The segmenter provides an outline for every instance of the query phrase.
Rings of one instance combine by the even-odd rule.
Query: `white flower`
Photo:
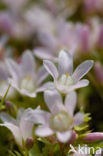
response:
[[[4,62],[0,62],[0,96],[3,97],[4,97],[5,94],[9,86],[8,79],[9,77],[10,79],[10,75],[7,69],[7,67],[5,63]],[[15,95],[15,92],[13,88],[11,86],[7,95],[7,98],[12,97]]]
[[[0,117],[4,123],[2,124],[0,124],[0,126],[4,126],[8,128],[13,134],[17,143],[22,147],[23,147],[23,142],[25,142],[27,138],[28,139],[30,137],[32,137],[32,133],[33,123],[29,122],[25,120],[25,111],[23,109],[19,109],[17,117],[17,119],[12,118],[10,115],[4,112],[3,111],[0,115]]]
[[[45,89],[46,85],[47,84],[45,84],[41,86],[41,84],[43,81],[47,76],[48,75],[45,69],[42,66],[37,72],[36,70],[36,66],[35,61],[31,52],[30,51],[26,51],[26,53],[25,51],[21,58],[21,62],[22,63],[18,64],[14,61],[11,59],[7,59],[6,62],[8,66],[8,68],[12,77],[12,79],[10,81],[11,85],[18,91],[22,94],[30,97],[35,97],[37,92],[43,91]]]
[[[75,89],[87,86],[89,83],[89,81],[85,79],[81,80],[80,79],[87,74],[92,67],[93,66],[93,62],[94,61],[90,60],[85,61],[78,66],[73,73],[73,60],[72,56],[68,53],[66,51],[62,50],[61,52],[60,50],[58,61],[58,71],[55,65],[50,61],[48,60],[44,60],[44,66],[45,68],[52,77],[53,77],[54,81],[53,85],[54,85],[57,90],[64,94],[66,94],[73,90],[75,90]]]
[[[77,97],[75,92],[74,91],[69,94],[66,98],[64,103],[63,105],[62,99],[59,93],[55,90],[49,91],[51,90],[46,90],[44,94],[45,101],[50,111],[51,112],[47,112],[42,110],[37,110],[37,111],[30,109],[28,109],[26,113],[27,115],[26,120],[30,120],[31,121],[35,123],[33,124],[42,124],[36,128],[35,134],[38,136],[42,137],[46,137],[54,134],[55,132],[59,141],[65,143],[63,142],[67,142],[71,137],[72,135],[72,129],[74,125],[77,125],[82,123],[84,119],[84,115],[81,113],[77,113],[74,117],[73,115],[76,104],[76,101]]]

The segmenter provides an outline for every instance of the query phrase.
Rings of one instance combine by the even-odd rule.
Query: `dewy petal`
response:
[[[81,78],[87,74],[92,67],[94,62],[92,61],[94,60],[88,60],[86,61],[85,61],[78,66],[74,72],[72,76],[73,80],[75,81],[73,82],[78,82]]]
[[[60,74],[65,74],[67,72],[71,75],[73,71],[73,59],[70,53],[67,52],[63,50],[61,50],[59,56],[59,61],[58,59],[59,63],[59,67],[58,65],[59,71]]]
[[[89,82],[87,79],[85,79],[78,81],[74,86],[73,84],[70,88],[69,86],[69,92],[76,89],[88,86]]]
[[[61,96],[56,90],[48,90],[44,92],[44,97],[46,104],[51,112],[52,113],[56,113],[60,111],[64,110],[64,107]]]
[[[29,109],[25,110],[25,120],[27,120],[33,122],[35,124],[45,124],[45,125],[49,123],[50,113],[49,112],[38,109],[32,110],[34,109],[28,108]]]
[[[29,74],[30,72],[30,76],[32,74],[34,74],[36,66],[34,58],[31,51],[28,50],[24,52],[22,56],[21,63],[21,65],[23,73],[28,73]]]
[[[35,131],[35,134],[38,136],[42,137],[46,137],[52,135],[53,135],[54,131],[53,133],[53,130],[45,125],[43,125],[38,127],[37,127]]]
[[[44,67],[43,65],[42,68],[41,66],[37,73],[37,82],[36,80],[37,85],[41,84],[44,79],[48,76],[48,73]]]
[[[44,63],[44,66],[45,68],[48,72],[54,79],[54,80],[58,78],[58,72],[56,66],[50,61],[46,60],[42,63]]]
[[[32,137],[32,134],[33,124],[34,126],[33,122],[32,122],[25,120],[25,116],[22,115],[22,117],[20,121],[20,128],[22,135],[24,139],[25,140],[30,137]],[[24,113],[25,115],[25,112]]]
[[[7,64],[8,68],[8,69],[10,73],[13,78],[13,79],[18,80],[21,76],[22,74],[21,69],[20,69],[18,64],[11,59],[6,59],[5,63]]]
[[[68,139],[70,139],[72,135],[72,131],[68,131],[70,130],[63,132],[58,132],[56,133],[57,137],[60,142],[65,143],[68,141],[70,140]]]
[[[66,97],[65,102],[65,106],[68,111],[70,115],[73,115],[75,107],[76,107],[77,99],[77,95],[75,91],[73,91],[69,93]]]
[[[52,60],[53,58],[53,56],[51,55],[53,55],[51,51],[47,48],[41,47],[37,47],[39,48],[35,48],[34,51],[34,55],[41,59],[47,59]]]
[[[74,125],[81,125],[79,124],[83,123],[84,119],[84,114],[80,112],[79,112],[75,114],[74,119]]]
[[[0,124],[0,126],[4,126],[8,128],[13,134],[15,138],[15,139],[20,146],[22,146],[22,138],[20,129],[15,125],[7,122],[3,123],[5,124]]]

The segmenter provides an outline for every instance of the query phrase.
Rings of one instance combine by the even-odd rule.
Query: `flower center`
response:
[[[29,91],[30,92],[31,92],[35,90],[35,85],[34,81],[31,76],[26,76],[26,77],[22,79],[20,86],[21,89],[24,89]]]
[[[63,85],[69,86],[74,84],[72,77],[70,76],[68,72],[67,72],[61,76],[59,80],[59,83]]]
[[[63,111],[61,112],[60,112],[54,115],[50,118],[50,126],[53,130],[57,131],[61,131],[61,132],[69,129],[71,126],[73,122],[73,118],[70,116],[69,115],[67,112]]]

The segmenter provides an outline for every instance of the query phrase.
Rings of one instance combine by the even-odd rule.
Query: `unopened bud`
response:
[[[103,68],[101,64],[99,63],[101,62],[96,62],[95,65],[94,70],[96,78],[99,83],[103,83]]]
[[[16,106],[11,103],[10,101],[6,101],[5,104],[6,109],[10,112],[8,113],[15,115],[16,113]]]
[[[30,138],[27,138],[25,145],[28,150],[32,148],[34,143],[34,140],[31,136]]]
[[[103,133],[99,132],[92,132],[94,133],[89,133],[85,135],[84,140],[88,142],[93,142],[103,140]]]
[[[77,138],[77,135],[75,131],[74,132],[73,130],[72,135],[69,141],[68,140],[68,144],[70,144],[74,143]]]
[[[100,30],[99,31],[97,44],[99,48],[103,48],[103,23],[100,27]]]

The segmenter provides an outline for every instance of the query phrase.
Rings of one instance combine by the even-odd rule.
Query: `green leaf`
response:
[[[39,147],[36,143],[31,150],[29,152],[29,156],[43,156],[40,151]]]

